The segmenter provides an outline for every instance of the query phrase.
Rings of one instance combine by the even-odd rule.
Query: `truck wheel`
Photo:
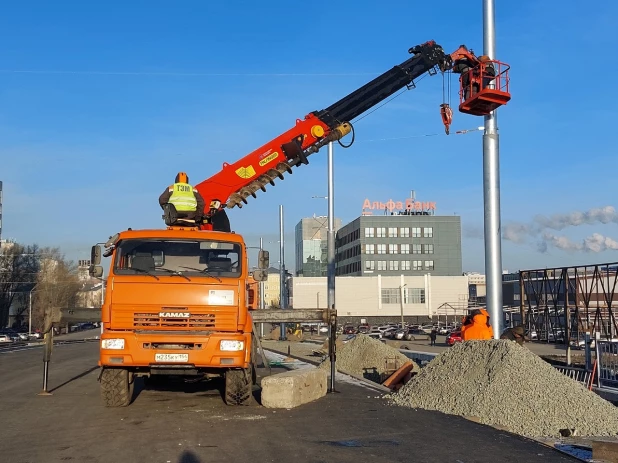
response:
[[[133,376],[127,369],[119,368],[104,368],[101,374],[100,382],[101,386],[101,396],[106,407],[124,407],[129,405],[133,396],[134,386]]]
[[[227,370],[225,374],[225,403],[228,405],[248,405],[252,398],[252,372],[253,368],[250,366],[249,368],[236,370]]]

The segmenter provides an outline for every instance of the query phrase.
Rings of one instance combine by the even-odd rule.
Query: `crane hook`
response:
[[[448,103],[442,103],[440,106],[440,112],[443,123],[445,127],[445,132],[448,136],[450,132],[450,126],[452,123],[453,112],[452,109]]]

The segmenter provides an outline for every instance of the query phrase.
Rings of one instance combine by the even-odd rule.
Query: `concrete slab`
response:
[[[289,371],[277,374],[264,378],[261,383],[262,389],[261,401],[263,406],[267,408],[279,408],[290,409],[316,400],[326,395],[327,391],[327,375],[325,371],[315,368],[308,368],[306,369]]]

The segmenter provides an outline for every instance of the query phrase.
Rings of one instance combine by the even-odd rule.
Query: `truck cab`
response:
[[[111,258],[105,300],[102,310],[102,328],[99,363],[102,398],[106,406],[127,406],[131,402],[135,378],[139,376],[169,375],[208,379],[223,376],[225,380],[225,403],[232,405],[244,404],[252,398],[252,387],[256,380],[252,354],[254,343],[250,309],[254,308],[255,286],[249,272],[246,246],[241,236],[233,233],[169,227],[163,230],[127,230],[115,235],[106,243],[104,256]],[[94,263],[100,263],[100,249],[96,245],[93,249]],[[92,265],[91,274],[102,273],[102,266]]]

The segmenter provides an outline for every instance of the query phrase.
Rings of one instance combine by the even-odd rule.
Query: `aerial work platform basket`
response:
[[[459,94],[460,100],[459,111],[463,113],[479,116],[484,116],[489,114],[494,110],[508,102],[511,98],[509,91],[509,76],[508,72],[511,66],[496,60],[486,60],[478,63],[475,67],[460,75],[460,89]]]

